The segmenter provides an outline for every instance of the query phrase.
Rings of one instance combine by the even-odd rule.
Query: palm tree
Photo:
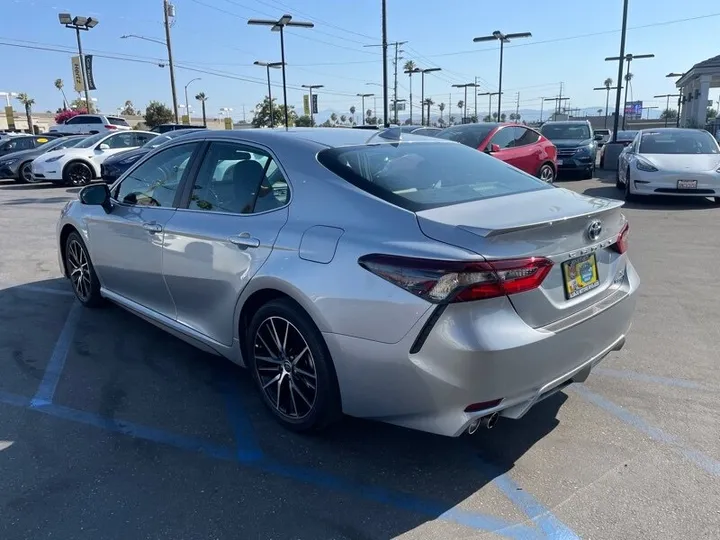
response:
[[[438,106],[438,107],[440,111],[440,120],[444,119],[443,118],[443,112],[445,108],[445,105],[442,101]]]
[[[199,92],[195,97],[195,99],[201,102],[202,110],[203,126],[207,128],[206,115],[206,107],[205,103],[208,99],[204,92]]]
[[[459,100],[457,104],[457,107],[462,110],[464,109],[465,104],[463,100]]]
[[[601,109],[597,109],[597,113],[599,117],[602,113],[602,109],[600,108]]]
[[[412,124],[412,78],[413,72],[418,68],[413,60],[408,60],[404,65],[403,70],[408,74],[409,78],[409,95],[410,111],[409,109],[410,115],[410,124]]]
[[[349,110],[349,111],[351,115],[351,123],[355,123],[355,116],[356,108],[355,106],[351,106]]]
[[[340,116],[340,120],[342,124],[345,124],[347,120],[347,116],[343,114],[343,115]]]
[[[429,126],[430,124],[430,107],[436,103],[430,98],[426,98],[423,102],[423,106],[428,108],[427,109],[427,120]]]
[[[516,117],[515,113],[510,113],[509,118],[512,122],[513,121],[517,118]]]
[[[35,102],[35,100],[31,98],[25,93],[20,93],[17,97],[18,101],[19,101],[24,105],[25,109],[28,126],[29,131],[32,135],[34,132],[31,115],[31,109]]]
[[[630,91],[630,100],[632,103],[633,99],[633,93],[632,84],[631,82],[634,77],[633,73],[628,72],[625,76],[626,85],[627,85]]]
[[[67,110],[67,103],[68,105],[67,99],[64,93],[64,83],[62,79],[59,78],[55,80],[54,85],[62,94],[63,96],[63,110]]]
[[[337,114],[333,112],[330,116],[330,119],[333,124],[336,124],[338,119],[338,118]]]

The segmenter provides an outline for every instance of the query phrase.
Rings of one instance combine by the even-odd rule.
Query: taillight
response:
[[[491,298],[528,291],[539,287],[551,269],[553,264],[550,260],[539,257],[516,259],[470,262],[425,259],[385,255],[373,254],[361,257],[358,262],[365,269],[421,298],[436,304],[469,301]]]
[[[628,241],[629,225],[627,222],[623,227],[621,231],[615,244],[611,246],[614,250],[621,254],[625,253],[628,248]]]
[[[116,130],[117,128],[117,126],[113,125],[105,125],[104,127],[109,130]]]

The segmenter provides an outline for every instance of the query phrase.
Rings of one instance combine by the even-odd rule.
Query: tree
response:
[[[486,115],[483,119],[483,122],[489,122],[493,121],[493,119],[490,115]]]
[[[445,108],[445,103],[441,102],[438,106],[438,107],[440,111],[440,120],[442,124],[443,116],[443,112]]]
[[[59,90],[61,93],[63,97],[63,110],[67,110],[68,106],[68,102],[66,96],[64,92],[64,83],[62,79],[59,78],[55,80],[54,84],[55,88]]]
[[[515,113],[515,120],[519,122],[522,118],[522,117],[521,113],[517,112],[519,113]]]
[[[512,122],[513,121],[517,118],[516,117],[515,113],[511,113],[509,116],[509,118]]]
[[[332,125],[329,119],[326,120],[326,121],[321,124],[321,127],[332,127]]]
[[[342,124],[345,124],[347,121],[347,116],[343,114],[343,115],[340,116],[340,120]]]
[[[456,120],[455,116],[450,115],[449,118],[449,124],[454,124]]]
[[[254,115],[251,125],[256,128],[263,127],[270,127],[270,101],[266,96],[262,103],[257,104],[255,108]],[[285,119],[285,109],[284,105],[277,105],[275,99],[273,99],[272,118],[274,126],[284,125]],[[289,125],[293,125],[297,115],[294,110],[294,106],[288,106],[288,121]]]
[[[500,117],[500,121],[503,122],[505,122],[507,118],[506,113],[501,113]]]
[[[69,107],[80,110],[84,110],[87,112],[92,113],[94,112],[94,108],[91,101],[89,108],[85,99],[81,98],[76,98],[78,99],[73,100]]]
[[[603,83],[603,84],[606,89],[610,89],[612,87],[613,83],[613,79],[611,78],[606,78]]]
[[[127,100],[124,105],[121,111],[121,114],[130,116],[134,116],[138,113],[137,112],[134,107],[132,101],[128,100]]]
[[[366,114],[366,123],[368,118],[369,120],[372,116],[372,112],[373,113],[372,109],[367,109]]]
[[[673,109],[666,109],[660,114],[660,119],[675,120],[677,117],[677,110]]]
[[[457,108],[458,108],[462,110],[464,108],[465,104],[463,100],[459,100],[457,104]]]
[[[492,115],[492,120],[496,122],[498,121],[498,114],[497,112],[493,112]]]
[[[18,101],[22,103],[25,109],[26,116],[28,125],[29,133],[34,133],[31,115],[31,109],[35,102],[35,100],[31,98],[25,93],[20,93],[17,97]]]
[[[64,123],[71,118],[80,114],[87,114],[87,111],[84,109],[71,109],[67,110],[61,111],[57,113],[54,119],[56,124],[60,125]]]
[[[600,116],[601,116],[603,110],[604,109],[600,108],[596,111],[599,117]]]
[[[630,101],[633,101],[633,93],[632,82],[631,82],[634,77],[634,73],[628,72],[624,77],[627,86],[630,92]]]
[[[144,120],[145,124],[151,129],[159,125],[173,122],[175,117],[173,111],[164,104],[158,101],[151,101],[148,105],[145,111]]]
[[[336,113],[334,111],[330,116],[330,120],[333,125],[337,123],[338,119],[338,117]]]
[[[206,107],[205,102],[206,102],[208,98],[205,94],[204,92],[199,92],[195,97],[195,99],[201,102],[202,111],[203,125],[205,127],[207,127],[206,114]]]
[[[351,117],[351,123],[354,123],[355,119],[356,106],[351,106],[349,110]]]
[[[300,116],[295,120],[294,125],[298,127],[312,127],[315,125],[310,116],[308,115],[303,115],[301,116]]]

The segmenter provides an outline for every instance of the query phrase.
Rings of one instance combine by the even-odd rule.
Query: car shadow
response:
[[[556,415],[568,396],[559,392],[537,405],[521,420],[500,419],[496,428],[454,438],[437,436],[367,420],[347,418],[319,435],[302,435],[284,429],[270,417],[247,371],[224,359],[201,352],[122,309],[110,305],[103,310],[82,310],[55,399],[61,405],[100,417],[95,426],[110,426],[115,422],[132,421],[155,430],[172,427],[202,434],[220,418],[227,414],[225,426],[246,426],[231,437],[240,450],[246,443],[259,447],[263,457],[240,467],[222,469],[222,481],[218,481],[215,461],[189,452],[178,457],[160,441],[152,452],[157,464],[171,458],[174,465],[154,474],[137,475],[138,447],[115,444],[112,456],[93,455],[94,464],[76,481],[94,484],[93,468],[113,467],[113,475],[103,479],[108,506],[115,504],[114,493],[126,489],[125,475],[133,476],[156,501],[174,497],[178,480],[191,473],[199,484],[184,488],[182,515],[166,532],[173,537],[191,536],[206,526],[208,517],[194,506],[206,502],[203,489],[213,493],[213,504],[228,502],[224,517],[234,523],[252,515],[268,515],[267,501],[293,500],[294,514],[313,516],[321,512],[332,513],[332,523],[316,522],[313,538],[388,538],[402,535],[461,506],[464,512],[496,519],[514,502],[496,503],[500,491],[482,489],[513,468],[517,460],[558,426]],[[11,314],[13,303],[21,303],[26,311],[51,315],[62,308],[61,325],[72,299],[68,280],[58,278],[0,289],[0,304]],[[34,326],[41,327],[52,344],[60,331],[40,320],[9,319],[0,334],[0,350],[11,340],[14,347],[30,347],[28,340],[18,344],[18,335],[34,336]],[[297,524],[290,520],[260,520],[254,524],[253,538],[288,537],[297,535]],[[46,482],[54,473],[51,467],[44,473],[35,460],[53,459],[50,451],[27,462],[28,471],[18,471],[29,482]],[[89,449],[106,436],[101,430],[76,431],[69,445]],[[138,522],[152,526],[155,505],[137,505]],[[263,496],[244,498],[242,512],[235,510],[238,485]],[[63,506],[64,516],[80,520],[83,504]],[[1,389],[13,393],[13,375],[7,373]],[[0,502],[18,495],[9,488],[0,495]],[[62,300],[59,308],[48,307],[48,297]],[[209,404],[226,403],[238,403],[225,411]],[[58,420],[55,429],[62,434],[66,420]],[[33,429],[27,429],[24,436],[39,437]],[[115,396],[109,409],[108,396]],[[45,418],[42,426],[54,420]]]

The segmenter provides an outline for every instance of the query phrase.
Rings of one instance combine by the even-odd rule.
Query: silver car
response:
[[[573,382],[581,382],[607,354],[622,347],[631,322],[639,279],[627,256],[628,226],[619,202],[585,196],[547,184],[481,152],[450,141],[403,134],[398,130],[310,129],[199,132],[168,142],[141,159],[112,185],[89,185],[63,211],[56,230],[60,264],[81,303],[91,308],[110,300],[203,350],[219,355],[248,368],[267,407],[282,424],[297,431],[317,430],[340,418],[343,413],[450,436],[492,426],[499,416],[519,419],[536,403]]]
[[[626,201],[642,195],[666,195],[700,197],[714,197],[715,202],[720,203],[720,147],[712,135],[705,130],[676,128],[660,128],[639,131],[631,144],[627,146],[619,156],[616,183],[617,188],[624,191]]]

